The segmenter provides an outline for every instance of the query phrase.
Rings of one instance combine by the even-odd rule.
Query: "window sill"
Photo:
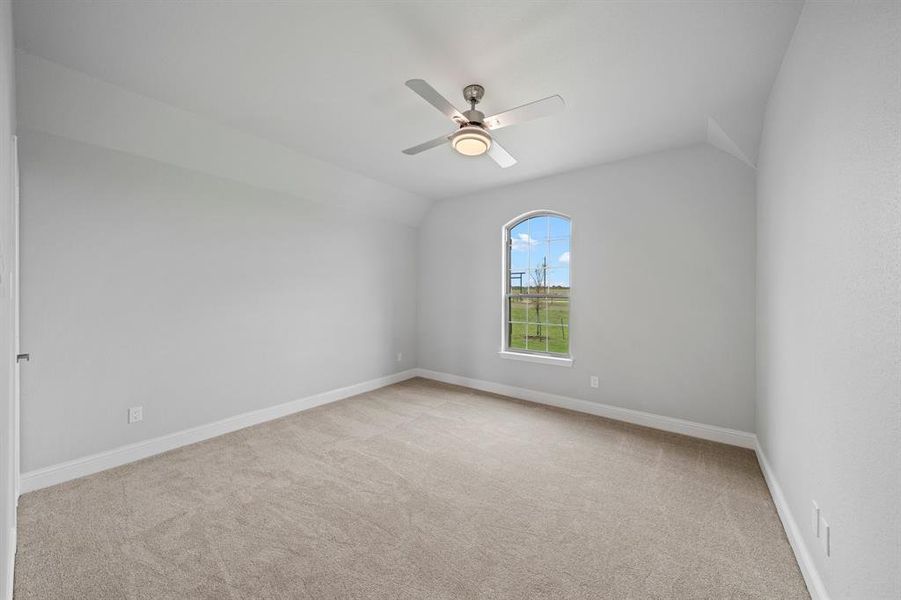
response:
[[[504,359],[513,360],[566,367],[572,367],[573,363],[573,358],[548,356],[535,354],[521,353],[502,350],[498,352],[499,356]]]

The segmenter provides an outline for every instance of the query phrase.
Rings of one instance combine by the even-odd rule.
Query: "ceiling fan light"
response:
[[[475,126],[465,126],[454,133],[451,139],[451,144],[455,151],[464,156],[479,156],[486,153],[489,149],[491,144],[491,137],[483,130],[479,127]]]

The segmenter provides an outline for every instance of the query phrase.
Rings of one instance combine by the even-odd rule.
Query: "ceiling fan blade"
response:
[[[507,168],[516,164],[517,162],[494,138],[487,153],[500,167]]]
[[[448,142],[449,136],[445,135],[406,149],[402,151],[405,154],[410,155],[414,155]]]
[[[445,98],[426,82],[420,79],[412,79],[405,82],[406,86],[415,92],[425,100],[444,114],[451,119],[461,124],[466,123],[466,118]]]
[[[485,118],[483,124],[488,130],[493,130],[543,117],[558,112],[564,108],[565,104],[563,98],[558,95],[554,95]]]

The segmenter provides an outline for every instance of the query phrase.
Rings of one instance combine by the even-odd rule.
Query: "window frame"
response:
[[[521,214],[506,223],[502,228],[501,311],[501,325],[500,330],[501,338],[499,356],[505,359],[519,360],[528,362],[568,367],[572,366],[574,361],[572,336],[573,328],[573,238],[574,230],[572,216],[560,212],[548,209],[538,209]],[[562,354],[517,348],[510,348],[508,339],[510,286],[511,282],[509,276],[512,244],[511,231],[521,223],[535,217],[548,216],[566,219],[570,226],[569,243],[570,260],[569,265],[569,321],[567,329],[569,338],[568,353]]]

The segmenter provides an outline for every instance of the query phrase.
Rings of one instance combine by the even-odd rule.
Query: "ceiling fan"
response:
[[[464,98],[470,105],[470,109],[461,113],[445,98],[426,82],[420,79],[407,80],[405,85],[456,123],[459,128],[453,132],[404,150],[404,154],[413,155],[449,142],[456,152],[465,156],[479,156],[487,153],[500,167],[505,168],[512,166],[517,162],[488,132],[549,115],[563,109],[565,103],[560,95],[554,95],[487,117],[475,107],[484,97],[484,87],[477,84],[467,85],[463,91]]]

